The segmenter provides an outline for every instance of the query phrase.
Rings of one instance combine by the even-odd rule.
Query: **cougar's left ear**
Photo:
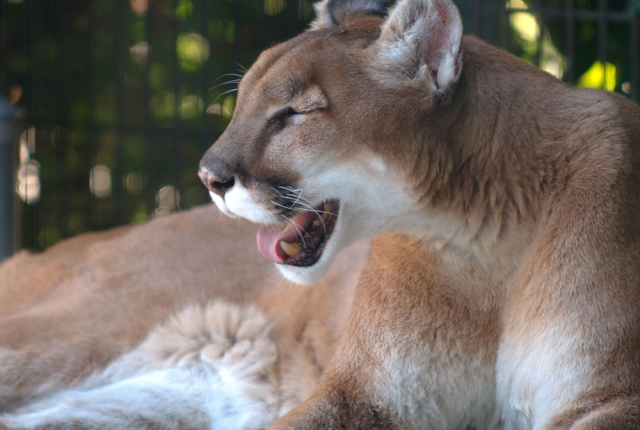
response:
[[[422,81],[434,92],[444,94],[458,80],[462,67],[462,22],[456,6],[449,0],[402,0],[390,12],[389,17],[383,25],[381,36],[377,42],[378,48],[377,60],[385,71]]]
[[[316,13],[316,18],[311,25],[311,30],[316,30],[349,24],[348,22],[360,16],[374,15],[386,18],[389,7],[396,1],[392,0],[321,0],[314,5]]]

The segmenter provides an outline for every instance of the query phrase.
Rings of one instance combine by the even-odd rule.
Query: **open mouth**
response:
[[[310,266],[316,263],[321,256],[326,244],[332,233],[337,221],[339,206],[337,201],[332,200],[324,203],[311,210],[296,212],[286,225],[269,225],[261,228],[257,236],[258,248],[265,257],[277,263],[302,267]]]

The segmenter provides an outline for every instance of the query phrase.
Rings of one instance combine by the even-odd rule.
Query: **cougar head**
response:
[[[359,0],[325,1],[316,7],[318,17],[310,30],[263,53],[240,81],[236,109],[228,128],[202,159],[199,173],[216,205],[227,215],[243,217],[264,225],[257,234],[258,247],[264,256],[274,261],[285,277],[300,283],[310,283],[321,277],[338,251],[356,240],[389,231],[418,228],[422,216],[420,200],[434,175],[426,166],[436,166],[443,160],[430,148],[439,146],[438,113],[444,106],[461,72],[461,21],[456,7],[449,0],[403,0],[388,12],[389,1]]]

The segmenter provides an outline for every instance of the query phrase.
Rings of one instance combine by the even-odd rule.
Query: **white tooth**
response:
[[[318,219],[317,219],[312,222],[312,227],[316,228],[320,226],[321,225],[321,221]]]
[[[291,242],[280,241],[280,245],[282,249],[285,253],[287,255],[290,257],[294,257],[298,255],[300,253],[301,249],[300,245],[295,242]]]
[[[323,208],[324,212],[332,212],[333,208],[333,205],[330,203],[325,203]]]

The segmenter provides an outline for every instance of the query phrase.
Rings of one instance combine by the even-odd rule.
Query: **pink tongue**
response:
[[[258,248],[264,257],[277,263],[283,263],[287,257],[280,245],[280,241],[290,242],[294,242],[299,231],[305,230],[315,216],[314,212],[308,211],[298,213],[294,216],[282,232],[282,225],[268,225],[261,228],[257,234],[257,242]]]

